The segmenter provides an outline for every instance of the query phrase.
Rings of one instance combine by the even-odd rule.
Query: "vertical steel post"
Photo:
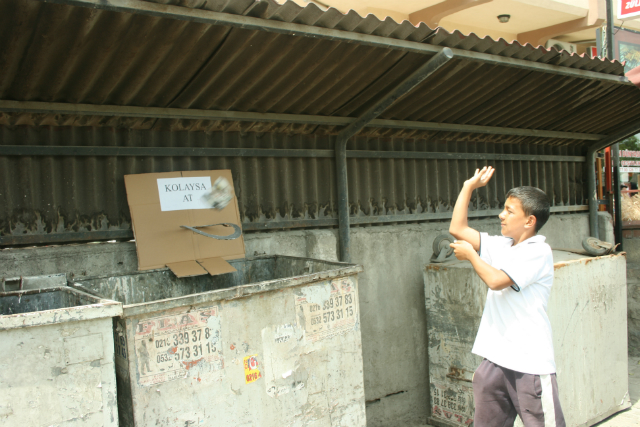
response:
[[[610,61],[614,59],[613,27],[614,25],[613,4],[613,0],[606,0],[606,43],[607,57]]]
[[[621,200],[620,171],[619,149],[619,145],[617,142],[612,148],[613,180],[614,193],[615,197],[614,202],[614,230],[615,242],[619,243],[618,250],[623,251],[622,228]]]
[[[588,189],[589,219],[589,233],[591,237],[599,238],[598,221],[597,211],[598,207],[596,183],[595,156],[597,149],[593,146],[588,148],[586,158],[586,162],[588,170],[588,183],[587,181]]]
[[[619,144],[617,143],[612,146],[611,154],[613,167],[613,184],[614,204],[613,208],[614,212],[614,228],[615,242],[620,244],[619,250],[622,250],[622,230],[621,207],[621,199],[620,176]],[[613,0],[606,0],[607,25],[606,28],[607,54],[607,58],[612,61],[614,60],[614,36],[613,31],[614,25]]]
[[[453,52],[448,48],[444,48],[387,94],[366,111],[363,115],[350,124],[337,135],[335,150],[338,199],[339,234],[339,257],[342,262],[351,262],[350,245],[350,227],[348,193],[348,182],[346,148],[348,140],[356,134],[397,100],[404,95],[453,58]]]
[[[338,207],[339,233],[338,237],[339,247],[339,259],[344,262],[351,262],[350,247],[350,221],[349,217],[350,213],[348,199],[348,185],[347,166],[346,145],[348,139],[338,135],[335,148],[337,183]]]

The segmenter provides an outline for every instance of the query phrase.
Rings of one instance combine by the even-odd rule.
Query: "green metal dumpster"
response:
[[[268,256],[229,262],[237,272],[221,275],[178,278],[167,269],[133,273],[128,275],[85,278],[72,284],[90,292],[120,301],[124,304],[123,315],[116,323],[116,367],[120,426],[262,426],[305,425],[328,426],[366,426],[357,284],[357,273],[362,272],[362,266],[283,256]]]
[[[48,426],[118,427],[118,420],[116,397],[116,382],[114,364],[113,317],[122,315],[122,303],[104,300],[66,286],[51,288],[0,293],[0,342],[2,346],[0,353],[0,424],[5,427]]]

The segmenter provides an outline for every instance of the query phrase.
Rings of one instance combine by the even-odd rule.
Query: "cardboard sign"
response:
[[[233,190],[233,182],[230,169],[215,171],[194,171],[125,175],[125,183],[137,250],[139,270],[147,270],[168,267],[179,277],[195,276],[209,273],[213,275],[236,271],[226,260],[245,258],[245,250],[243,236],[233,240],[219,240],[197,234],[180,226],[194,227],[211,224],[230,223],[241,226],[237,199]],[[222,210],[199,207],[201,196],[196,192],[203,191],[201,187],[211,188],[211,184],[221,176],[227,179],[234,195],[232,201]],[[219,226],[198,229],[213,235],[230,235],[234,232],[233,227]],[[164,191],[165,195],[170,195],[164,205],[161,195],[168,185],[169,191]],[[194,201],[180,202],[179,197],[183,200],[189,194]],[[176,208],[182,203],[192,208],[186,209]]]

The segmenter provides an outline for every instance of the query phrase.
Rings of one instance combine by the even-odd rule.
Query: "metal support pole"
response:
[[[611,153],[612,151],[613,177],[614,197],[614,229],[615,243],[619,243],[618,250],[623,251],[622,228],[621,201],[620,173],[619,146],[617,142],[612,148]]]
[[[588,189],[589,219],[589,233],[591,237],[599,238],[598,219],[597,213],[598,207],[596,183],[595,154],[597,150],[596,147],[590,147],[587,152],[586,159],[586,163],[588,171],[588,177],[587,181]]]
[[[614,60],[613,26],[614,26],[613,7],[613,0],[606,0],[606,42],[607,58],[612,61]]]
[[[595,159],[595,153],[600,150],[612,145],[638,131],[640,126],[635,125],[614,135],[594,144],[588,148],[586,157],[588,172],[588,187],[590,235],[599,239],[598,220],[597,212],[598,208],[596,182]],[[606,0],[607,25],[606,30],[606,48],[607,58],[613,60],[613,9],[611,0]],[[614,193],[616,196],[616,200],[619,200],[618,195],[620,190],[614,175]],[[620,209],[613,208],[617,211]],[[618,189],[616,193],[616,186]]]
[[[621,207],[621,201],[620,174],[619,167],[620,163],[619,158],[619,146],[617,142],[612,146],[611,154],[612,152],[613,177],[614,211],[614,228],[615,242],[620,244],[619,250],[622,250],[622,230]],[[613,31],[614,27],[613,0],[606,0],[606,9],[607,19],[606,31],[607,53],[607,58],[611,61],[615,60],[614,51],[614,35]]]
[[[371,121],[378,116],[397,100],[410,91],[429,76],[453,58],[453,53],[448,47],[438,53],[370,108],[360,117],[350,124],[337,135],[335,146],[338,202],[339,232],[339,254],[341,262],[351,262],[350,245],[350,230],[348,188],[347,159],[346,150],[347,141],[361,130]]]
[[[349,217],[350,213],[348,199],[348,181],[347,164],[346,147],[347,139],[341,139],[339,136],[336,140],[335,154],[336,158],[337,190],[338,198],[339,236],[339,256],[341,261],[346,262],[351,262],[350,247],[350,224]]]

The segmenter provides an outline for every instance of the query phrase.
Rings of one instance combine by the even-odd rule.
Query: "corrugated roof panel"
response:
[[[4,184],[0,196],[0,236],[65,232],[130,229],[130,219],[123,178],[124,174],[186,170],[232,169],[243,224],[258,224],[284,220],[335,218],[336,204],[334,158],[302,158],[189,156],[0,156],[0,178]],[[351,213],[355,216],[395,215],[451,211],[463,181],[477,168],[485,164],[494,164],[498,173],[489,188],[480,191],[474,209],[497,209],[503,204],[505,191],[515,185],[536,185],[547,192],[556,206],[583,205],[583,165],[577,162],[457,160],[349,158],[349,197]],[[80,127],[0,127],[0,144],[9,145],[155,147],[183,147],[332,149],[336,137],[307,135],[289,136],[274,133],[143,131]],[[445,141],[437,138],[417,139],[378,137],[358,137],[348,146],[349,150],[366,150],[457,153],[488,153],[581,155],[581,148],[573,146],[559,147],[465,141]]]
[[[359,44],[281,34],[27,0],[0,0],[0,17],[7,25],[0,28],[0,66],[4,71],[0,76],[0,99],[11,100],[186,108],[356,117],[427,60],[430,55]],[[387,110],[381,117],[415,121],[585,132],[585,124],[574,121],[577,109],[588,109],[583,103],[604,103],[618,84],[514,68],[456,58]],[[427,43],[582,69],[597,69],[604,73],[622,75],[622,64],[496,40],[420,26],[379,19],[372,15],[363,18],[353,11],[345,15],[332,8],[324,12],[312,4],[302,8],[291,1],[280,5],[271,1],[232,0],[213,2],[177,1],[172,4],[283,21],[406,40],[423,40]],[[220,129],[219,125],[195,120],[157,121],[146,119],[83,117],[2,113],[0,123],[67,124],[78,126],[110,126],[139,129],[174,124],[176,129]],[[626,106],[615,109],[601,109],[598,117],[588,123],[591,132],[601,134],[635,120],[632,110],[640,104],[640,92],[627,86],[617,89]],[[291,129],[290,125],[223,125],[232,128]],[[538,112],[524,115],[524,110]],[[302,131],[313,131],[313,125]]]

